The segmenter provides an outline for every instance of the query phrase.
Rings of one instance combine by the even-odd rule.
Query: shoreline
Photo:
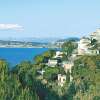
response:
[[[0,49],[5,48],[5,49],[8,48],[42,48],[55,49],[59,49],[59,47],[0,47]]]

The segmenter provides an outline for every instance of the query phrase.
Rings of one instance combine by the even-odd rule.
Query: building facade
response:
[[[63,87],[66,82],[66,75],[64,75],[58,74],[58,85],[62,87]]]

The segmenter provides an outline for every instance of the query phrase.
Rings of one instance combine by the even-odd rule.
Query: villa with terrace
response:
[[[93,35],[92,35],[92,39],[91,38],[84,37],[80,39],[80,41],[78,42],[78,55],[97,55],[100,54],[100,51],[97,48],[93,48],[95,46],[91,44],[91,42],[93,38]],[[97,43],[99,40],[97,40]],[[95,37],[97,36],[95,35]],[[98,39],[100,39],[98,38]],[[99,33],[100,34],[100,33]],[[96,38],[95,38],[96,39]]]

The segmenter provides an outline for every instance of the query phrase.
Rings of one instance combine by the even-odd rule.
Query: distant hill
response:
[[[65,39],[51,38],[43,38],[45,39],[41,38],[37,38],[36,40],[36,38],[32,40],[33,39],[28,40],[30,39],[26,40],[27,39],[21,40],[12,40],[14,39],[10,40],[0,40],[0,47],[43,47],[47,48],[45,47],[52,48],[56,48],[57,47],[58,48],[59,47],[58,43],[61,42],[70,41],[68,40],[73,41],[74,41],[74,42],[79,40],[79,38],[72,37],[70,38]]]
[[[63,42],[68,41],[72,41],[76,42],[80,40],[79,38],[75,37],[70,37],[70,38],[57,40],[57,42]]]

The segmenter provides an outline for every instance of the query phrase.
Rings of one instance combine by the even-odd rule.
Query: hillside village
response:
[[[62,60],[64,52],[62,51],[56,51],[55,55],[51,58],[47,60],[49,61],[46,63],[47,66],[53,68],[51,67],[56,67],[58,65],[62,67],[66,73],[69,71],[71,75],[71,70],[74,65],[74,61],[77,57],[85,55],[99,55],[100,53],[100,47],[98,46],[99,47],[95,47],[96,45],[100,45],[99,42],[100,44],[100,29],[97,29],[97,31],[90,34],[91,35],[87,37],[83,37],[80,39],[81,40],[77,42],[77,46],[78,44],[77,48],[74,49],[71,55],[68,59],[69,60],[64,60],[64,61]],[[60,81],[62,83],[60,83],[62,87],[64,83],[65,80],[66,82],[66,79],[64,75],[58,74],[58,85]],[[41,73],[43,75],[44,72],[45,74],[45,70],[43,69],[40,71],[38,72]],[[70,82],[71,82],[73,78],[72,77],[70,74]],[[66,54],[67,56],[67,51]]]
[[[18,64],[11,70],[9,70],[9,64],[4,60],[0,60],[0,81],[1,79],[0,86],[0,92],[1,100],[23,100],[23,98],[26,100],[100,100],[100,29],[97,29],[97,31],[92,33],[87,37],[83,37],[78,41],[74,41],[70,40],[63,43],[61,42],[62,44],[60,49],[59,50],[51,49],[47,51],[40,55],[37,55],[34,59],[34,63],[29,61],[24,61]]]
[[[44,84],[48,85],[46,86],[51,86],[52,88],[56,86],[58,88],[59,86],[59,89],[66,89],[66,83],[68,86],[68,84],[70,85],[73,81],[73,79],[72,70],[75,65],[75,60],[79,59],[80,57],[87,56],[100,56],[100,29],[97,29],[97,31],[92,33],[87,37],[82,37],[77,43],[76,41],[71,43],[70,45],[74,44],[75,45],[72,45],[76,47],[72,48],[72,51],[68,54],[66,46],[66,44],[63,49],[63,46],[64,44],[62,44],[62,50],[57,50],[52,57],[48,58],[47,62],[43,63],[42,61],[42,63],[44,67],[40,68],[40,70],[39,68],[37,72],[39,75],[39,81],[40,79],[43,83]],[[51,74],[50,78],[45,78],[46,73]],[[59,91],[58,94],[60,95],[64,95],[61,93],[59,94]],[[58,90],[53,90],[57,92]],[[61,71],[56,71],[56,70],[60,70]],[[69,48],[71,46],[68,46],[68,47]],[[82,65],[81,63],[80,66]],[[65,50],[63,50],[64,48]],[[54,70],[54,74],[53,72]],[[68,81],[69,79],[69,83]],[[100,64],[100,61],[99,62]],[[50,81],[51,80],[53,81]]]

